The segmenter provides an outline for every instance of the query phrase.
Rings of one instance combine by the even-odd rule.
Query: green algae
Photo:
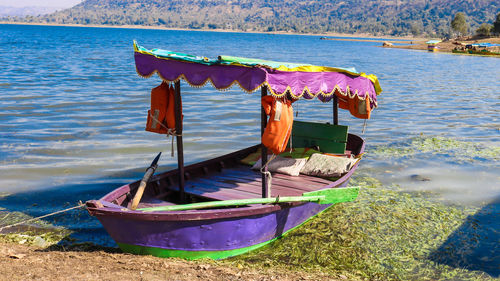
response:
[[[29,224],[23,224],[9,227],[7,227],[34,218],[21,212],[14,212],[0,211],[0,229],[2,230],[0,233],[0,241],[16,243],[20,244],[33,245],[43,248],[56,244],[65,239],[72,232],[62,227],[57,227],[43,220],[38,220],[30,221]]]
[[[409,192],[397,186],[388,187],[381,184],[379,180],[362,173],[352,178],[351,185],[361,186],[360,195],[355,202],[338,204],[291,232],[285,237],[260,250],[226,260],[218,261],[202,261],[214,263],[220,266],[230,266],[271,269],[276,268],[291,271],[304,271],[327,278],[340,279],[346,277],[351,280],[494,280],[485,273],[450,266],[433,261],[429,258],[467,218],[479,210],[480,206],[468,207],[442,203],[432,198],[436,195],[430,191]],[[106,249],[91,243],[79,243],[68,238],[69,230],[58,229],[43,221],[32,222],[31,228],[20,232],[0,235],[0,240],[16,243],[35,245],[49,249],[92,251]],[[22,213],[0,212],[0,219],[5,216],[5,220],[0,220],[1,226],[32,218]],[[473,241],[463,241],[472,245]],[[451,251],[443,254],[455,254]],[[61,241],[67,242],[61,246]]]
[[[52,231],[43,233],[39,233],[36,231],[25,231],[21,232],[5,234],[0,234],[0,241],[20,244],[36,246],[42,248],[46,248],[50,246],[55,245],[61,241],[64,240],[68,233],[67,231]]]
[[[377,146],[373,149],[370,150],[370,154],[379,156],[394,157],[413,157],[418,155],[421,153],[429,153],[446,155],[458,161],[465,162],[473,162],[478,159],[490,161],[500,161],[500,147],[496,146],[487,146],[474,142],[459,140],[453,138],[422,136],[412,138],[409,142],[402,144],[393,144]]]
[[[489,275],[481,272],[452,267],[432,261],[429,257],[470,215],[477,211],[480,207],[468,207],[446,204],[430,200],[430,192],[407,192],[397,187],[383,187],[376,179],[368,177],[353,178],[353,184],[361,186],[360,195],[355,202],[336,205],[280,240],[260,250],[230,259],[227,263],[242,263],[251,267],[278,267],[300,271],[323,272],[334,278],[338,278],[343,275],[351,279],[366,280],[490,280]]]

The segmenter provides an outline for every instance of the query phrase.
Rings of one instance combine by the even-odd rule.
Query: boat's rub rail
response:
[[[86,205],[89,213],[94,216],[111,217],[117,217],[126,218],[134,220],[151,221],[175,221],[184,220],[191,221],[196,220],[219,219],[231,218],[248,216],[261,215],[276,211],[293,206],[293,204],[258,205],[254,205],[247,207],[220,209],[197,210],[177,211],[165,211],[150,213],[152,212],[135,211],[122,207],[96,207],[95,200],[91,201],[88,201]]]

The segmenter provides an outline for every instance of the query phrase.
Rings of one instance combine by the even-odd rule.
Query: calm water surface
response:
[[[230,55],[331,66],[354,67],[359,71],[378,75],[383,90],[379,104],[368,123],[364,135],[368,152],[360,172],[375,177],[388,185],[399,185],[406,189],[435,190],[445,199],[460,202],[489,202],[500,195],[500,168],[498,152],[500,139],[500,59],[380,48],[380,42],[356,42],[319,40],[319,36],[305,36],[99,28],[56,27],[0,25],[0,193],[13,194],[0,204],[10,210],[29,210],[31,215],[39,215],[71,205],[78,201],[99,197],[120,185],[139,178],[159,150],[165,152],[160,162],[163,171],[175,167],[177,161],[169,156],[171,142],[163,136],[144,132],[150,89],[160,83],[159,77],[143,79],[136,74],[133,57],[132,39],[147,48],[160,48],[207,56]],[[259,142],[259,93],[245,94],[237,86],[225,92],[217,92],[210,86],[195,90],[183,82],[185,161],[190,163],[239,149]],[[299,101],[295,107],[300,119],[325,122],[331,120],[331,104],[322,104],[318,101]],[[340,112],[341,123],[350,125],[350,132],[361,134],[364,121],[351,118],[347,112]],[[75,229],[91,232],[103,231],[93,218],[80,218],[88,223],[66,224]],[[416,150],[415,143],[426,142],[434,138],[439,141],[432,150]],[[415,174],[430,180],[415,182]],[[401,154],[400,150],[414,149],[412,153]]]

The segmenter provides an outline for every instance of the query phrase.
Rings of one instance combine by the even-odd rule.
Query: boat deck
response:
[[[262,181],[260,171],[256,171],[245,165],[239,165],[229,168],[225,168],[220,171],[186,180],[184,189],[186,193],[214,200],[228,200],[237,199],[260,198],[262,193]],[[303,175],[297,176],[293,176],[277,173],[272,173],[272,181],[271,196],[299,196],[306,192],[318,190],[333,182],[326,179]],[[150,207],[164,205],[172,205],[172,203],[161,200],[157,198],[145,196],[141,201],[139,208]],[[178,185],[173,185],[168,188],[174,190],[179,190]]]

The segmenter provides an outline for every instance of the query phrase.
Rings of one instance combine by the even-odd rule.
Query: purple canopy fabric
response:
[[[316,97],[324,102],[331,100],[334,94],[340,95],[347,98],[352,99],[356,96],[361,100],[369,99],[371,108],[377,107],[377,96],[381,91],[377,78],[373,75],[368,75],[340,69],[308,65],[302,65],[290,68],[282,65],[278,67],[271,67],[263,63],[252,63],[218,60],[213,60],[165,51],[156,49],[149,51],[139,46],[134,45],[136,67],[138,74],[144,77],[149,77],[156,73],[165,81],[172,82],[182,79],[192,86],[200,87],[209,82],[218,90],[226,89],[237,83],[244,91],[253,92],[263,86],[267,86],[271,95],[279,97],[286,96],[293,99],[303,98],[312,99]]]

